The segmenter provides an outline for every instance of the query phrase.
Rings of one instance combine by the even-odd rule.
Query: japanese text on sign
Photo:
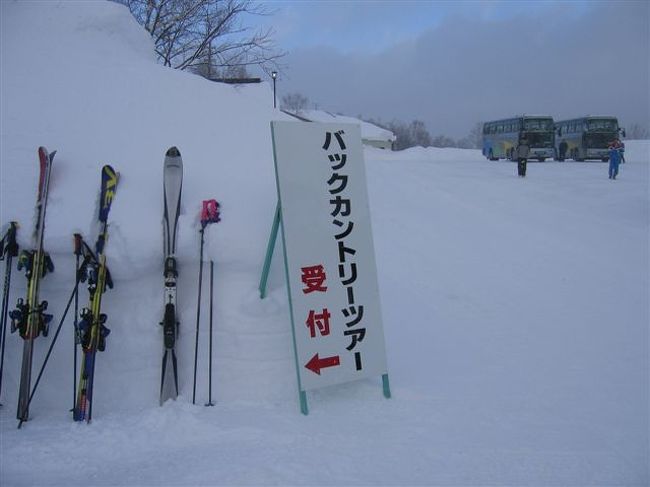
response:
[[[305,390],[386,373],[385,350],[376,274],[376,270],[359,127],[355,125],[287,122],[272,122],[277,180],[281,204],[283,236],[285,246],[294,337],[300,385]]]

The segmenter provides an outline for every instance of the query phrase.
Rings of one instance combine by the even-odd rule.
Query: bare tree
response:
[[[431,137],[423,121],[417,120],[413,120],[409,126],[409,130],[411,137],[413,145],[417,146],[428,147],[432,145]]]
[[[431,144],[434,147],[443,148],[452,147],[456,147],[456,142],[451,138],[447,136],[443,135],[438,135],[432,139]]]
[[[637,140],[646,139],[650,138],[650,132],[648,128],[644,127],[637,123],[633,123],[627,131],[627,138],[633,140]]]
[[[397,120],[392,120],[388,125],[388,129],[393,132],[396,137],[396,141],[393,145],[394,150],[402,150],[411,147],[415,145],[412,138],[408,125],[402,122]]]
[[[405,123],[398,120],[392,120],[385,128],[389,129],[396,136],[396,140],[394,144],[394,150],[402,150],[410,147],[417,146],[427,147],[432,145],[431,137],[424,123],[419,120],[414,120],[409,123]]]
[[[483,128],[484,122],[477,122],[469,133],[468,138],[472,145],[470,148],[481,149],[483,144]]]
[[[297,112],[306,108],[309,103],[309,99],[305,96],[299,93],[290,93],[282,96],[282,108],[293,112]]]
[[[272,39],[273,33],[271,29],[254,32],[250,29],[242,26],[242,18],[248,15],[267,15],[271,12],[249,0],[118,0],[122,3],[126,4],[135,18],[149,33],[154,41],[156,53],[164,64],[181,70],[192,69],[205,77],[213,77],[225,69],[258,65],[267,71],[277,68],[277,60],[285,54],[276,49]]]

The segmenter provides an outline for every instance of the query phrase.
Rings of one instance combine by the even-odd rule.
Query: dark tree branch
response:
[[[277,61],[285,54],[274,47],[272,29],[250,33],[250,29],[241,25],[242,19],[252,15],[270,15],[272,12],[250,0],[117,0],[128,6],[135,19],[148,31],[154,42],[156,54],[164,65],[183,70],[191,68],[204,67],[209,77],[216,68],[224,69],[235,68],[243,69],[247,66],[258,65],[266,71],[277,66]]]

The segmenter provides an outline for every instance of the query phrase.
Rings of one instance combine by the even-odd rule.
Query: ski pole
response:
[[[82,236],[76,232],[74,235],[74,253],[76,257],[76,270],[75,274],[76,278],[76,285],[74,303],[74,319],[73,324],[74,328],[73,347],[73,405],[72,409],[73,411],[76,404],[76,384],[78,352],[78,348],[77,346],[80,342],[79,338],[78,317],[78,305],[79,307],[78,293],[80,262],[80,257],[82,254]]]
[[[75,284],[63,314],[57,327],[57,329],[40,370],[33,388],[27,402],[26,409],[28,409],[30,405],[46,366],[59,334],[68,312],[74,298],[78,291],[78,285],[81,277],[81,273],[78,273]],[[21,418],[17,428],[20,429],[25,420]]]
[[[0,260],[6,258],[5,269],[5,274],[3,290],[2,306],[0,318],[0,339],[2,344],[0,354],[0,393],[1,395],[5,347],[6,345],[6,330],[8,310],[10,287],[12,264],[12,258],[18,255],[19,248],[16,239],[17,222],[11,222],[7,231],[0,244]]]
[[[213,322],[213,280],[214,275],[213,272],[214,264],[213,260],[210,260],[210,295],[209,318],[209,402],[204,406],[214,406],[214,403],[212,401],[212,362]]]
[[[219,208],[219,203],[213,199],[211,200],[204,200],[202,204],[201,219],[201,234],[200,257],[199,280],[198,292],[197,315],[195,342],[194,372],[193,385],[193,397],[192,401],[195,405],[196,393],[197,368],[198,362],[198,345],[200,318],[201,297],[202,283],[203,256],[204,240],[204,231],[208,224],[212,223],[216,223],[220,221]]]
[[[203,259],[204,237],[205,226],[202,222],[201,235],[200,256],[199,279],[198,293],[197,314],[195,341],[194,371],[193,380],[193,390],[192,403],[195,404],[196,392],[197,371],[198,359],[198,342],[199,334],[201,299],[202,279]]]

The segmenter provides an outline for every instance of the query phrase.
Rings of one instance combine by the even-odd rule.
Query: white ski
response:
[[[180,152],[176,147],[172,147],[167,151],[164,163],[164,229],[165,233],[164,250],[165,257],[164,270],[164,314],[162,323],[164,342],[162,362],[160,397],[160,406],[168,399],[177,397],[178,393],[177,359],[175,349],[179,323],[177,318],[176,303],[176,283],[178,275],[175,254],[177,227],[181,198],[183,171],[183,165]]]

